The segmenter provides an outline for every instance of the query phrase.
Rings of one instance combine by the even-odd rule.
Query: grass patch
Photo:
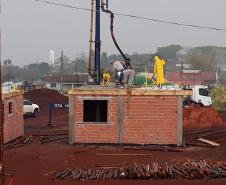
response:
[[[222,112],[226,112],[226,87],[222,86],[219,86],[214,88],[210,91],[210,95],[212,99],[213,105],[217,110],[217,111]]]

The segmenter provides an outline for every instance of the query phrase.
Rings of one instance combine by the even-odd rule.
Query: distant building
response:
[[[40,80],[36,81],[35,81],[31,84],[34,90],[35,89],[39,89],[47,87],[46,86],[45,82],[44,82]]]
[[[73,88],[85,85],[87,85],[88,81],[88,73],[77,73],[79,74],[71,75],[63,75],[62,78],[62,90],[66,90],[73,89]],[[44,77],[43,81],[46,83],[46,87],[50,89],[57,90],[59,91],[61,86],[61,79],[60,75],[50,75],[52,76],[48,76]]]
[[[54,50],[49,50],[49,65],[52,66],[54,64],[55,60],[55,55]]]
[[[4,82],[2,85],[2,89],[3,93],[7,93],[11,92],[15,90],[15,83],[11,81],[7,81],[9,82]]]
[[[181,84],[181,83],[185,85],[202,85],[207,84],[205,85],[211,84],[215,84],[217,80],[217,73],[215,72],[207,72],[199,70],[183,70],[182,72],[178,71],[167,71],[166,74],[166,78],[168,81],[176,83]]]

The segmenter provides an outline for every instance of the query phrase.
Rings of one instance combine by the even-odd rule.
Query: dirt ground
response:
[[[41,144],[37,135],[67,133],[68,114],[68,110],[55,110],[53,117],[53,122],[56,126],[52,128],[44,127],[48,122],[48,114],[47,107],[48,103],[52,98],[54,101],[54,96],[58,96],[58,103],[67,103],[68,99],[59,94],[55,95],[48,91],[43,92],[42,97],[29,94],[25,94],[26,98],[40,105],[41,112],[39,116],[35,118],[25,118],[25,128],[26,136],[33,135],[33,139],[31,144],[24,145],[26,146],[9,149],[5,151],[5,157],[6,173],[15,175],[14,177],[12,185],[60,185],[89,184],[100,184],[119,185],[136,184],[177,185],[181,184],[203,185],[201,184],[212,185],[226,185],[226,179],[218,179],[205,181],[203,180],[160,180],[146,181],[138,180],[134,181],[124,180],[92,181],[75,181],[68,179],[62,181],[58,180],[52,180],[51,178],[54,172],[64,170],[68,168],[74,169],[77,168],[85,168],[99,166],[110,166],[125,165],[137,163],[151,163],[155,161],[162,163],[167,161],[176,163],[183,162],[187,159],[199,160],[204,159],[211,162],[226,162],[226,133],[220,134],[216,137],[209,137],[212,141],[216,141],[220,143],[220,146],[215,148],[195,146],[186,147],[180,152],[151,151],[145,150],[138,150],[124,149],[120,146],[80,145],[70,145],[67,143],[67,139],[58,141],[50,142],[45,144]],[[193,143],[197,143],[197,134],[192,135],[188,135],[188,133],[193,133],[202,130],[200,129],[184,130],[185,141],[191,144]],[[124,154],[121,156],[105,156],[102,154]],[[220,115],[226,124],[226,113]],[[214,130],[219,130],[226,129],[226,126],[221,128],[214,128]],[[9,183],[9,176],[6,179],[6,184]],[[143,155],[139,155],[135,156],[135,154],[145,154]]]

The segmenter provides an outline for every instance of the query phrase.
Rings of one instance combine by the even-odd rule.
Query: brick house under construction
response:
[[[78,143],[98,143],[121,144],[163,144],[182,145],[182,96],[191,94],[191,91],[171,90],[124,89],[115,89],[101,88],[97,89],[87,88],[73,89],[69,93],[69,141],[71,144]]]
[[[6,143],[19,137],[24,135],[24,129],[23,110],[23,93],[20,91],[14,91],[12,92],[7,92],[3,94],[4,110],[4,126],[3,130],[4,134],[4,143]]]

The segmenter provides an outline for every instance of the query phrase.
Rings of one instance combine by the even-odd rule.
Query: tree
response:
[[[162,57],[166,59],[175,59],[177,52],[181,50],[182,48],[183,50],[183,47],[179,45],[169,45],[171,46],[163,47],[159,47],[157,50],[157,54],[158,54]]]
[[[192,69],[207,71],[216,71],[217,63],[216,59],[216,55],[213,53],[203,53],[199,51],[195,50],[197,49],[193,49],[189,51],[185,58],[186,63],[190,64],[192,65]]]
[[[13,72],[13,67],[14,69],[13,63],[11,59],[7,59],[3,61],[4,66],[3,67],[3,80],[6,81],[10,81],[15,79],[15,74]]]
[[[40,63],[38,67],[40,77],[41,76],[42,77],[46,75],[50,72],[50,67],[48,63],[44,62],[43,62],[41,63]]]
[[[7,59],[3,61],[3,64],[6,65],[12,65],[13,64],[11,59]]]
[[[108,56],[106,52],[103,52],[101,56],[101,69],[108,69],[109,70],[111,68],[110,63],[109,59],[108,61]]]
[[[84,53],[80,53],[82,54],[78,55],[76,59],[72,61],[71,62],[73,66],[73,74],[77,73],[78,72],[87,72],[87,69],[86,56]]]

